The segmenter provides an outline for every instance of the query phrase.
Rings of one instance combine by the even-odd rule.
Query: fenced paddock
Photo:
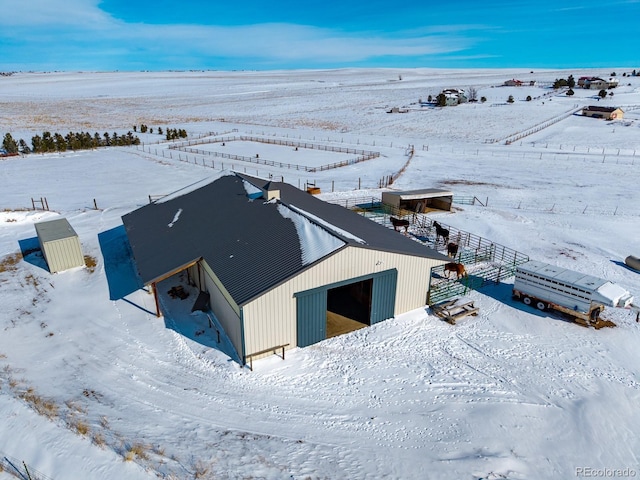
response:
[[[522,253],[477,235],[456,228],[438,221],[441,226],[449,231],[448,241],[458,245],[458,252],[451,262],[462,263],[469,275],[458,280],[453,273],[449,279],[445,274],[444,265],[431,269],[431,284],[428,301],[429,306],[450,298],[467,293],[470,288],[476,290],[486,285],[498,283],[513,276],[518,265],[528,262],[530,257]],[[447,241],[437,237],[433,219],[426,215],[398,209],[369,199],[359,203],[354,203],[351,208],[362,215],[388,227],[393,228],[390,219],[391,216],[410,220],[408,235],[414,240],[447,255]]]
[[[274,138],[239,135],[196,140],[169,146],[169,149],[198,155],[275,167],[298,170],[308,172],[317,172],[347,166],[380,157],[380,152],[302,141],[296,141]],[[288,147],[289,151],[286,156],[290,159],[295,155],[291,152],[309,151],[330,152],[339,156],[341,160],[330,163],[321,163],[326,159],[326,155],[309,155],[310,152],[306,152],[304,164],[271,160],[265,157],[264,152],[270,153],[274,156],[282,156],[282,147]],[[261,158],[259,153],[246,155],[248,148],[247,143],[258,143],[263,144],[263,157]],[[276,146],[280,149],[264,149],[268,145]],[[225,147],[239,153],[224,152]],[[215,161],[211,160],[212,168],[215,168]],[[193,148],[199,144],[202,148]]]

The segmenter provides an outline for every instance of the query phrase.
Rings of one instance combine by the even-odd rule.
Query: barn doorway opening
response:
[[[326,333],[327,339],[339,335],[341,335],[371,325],[371,315],[373,284],[373,278],[364,280],[333,288],[327,290]]]

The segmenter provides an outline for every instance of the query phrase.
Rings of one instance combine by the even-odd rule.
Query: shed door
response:
[[[327,299],[327,289],[318,289],[306,294],[301,294],[297,296],[297,347],[305,347],[323,340],[326,338],[326,321]]]
[[[376,275],[373,279],[373,286],[371,312],[370,324],[372,325],[381,321],[385,320],[394,316],[396,295],[397,273],[397,269],[392,269]]]

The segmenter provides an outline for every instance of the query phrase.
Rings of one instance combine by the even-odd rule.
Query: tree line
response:
[[[45,131],[41,135],[37,134],[31,138],[31,146],[23,139],[15,140],[10,133],[5,133],[2,144],[2,149],[8,154],[14,154],[47,153],[92,149],[109,146],[126,146],[137,145],[141,143],[140,139],[130,131],[120,136],[116,131],[111,134],[106,132],[101,135],[97,132],[93,134],[86,132],[70,132],[65,135]],[[164,132],[162,128],[158,127],[156,132],[160,135],[165,134],[166,140],[174,140],[188,137],[187,132],[183,129],[166,128]],[[133,125],[133,132],[153,133],[154,129],[142,123],[140,126]]]
[[[31,138],[31,147],[22,139],[16,141],[10,133],[6,133],[3,139],[2,148],[9,154],[24,153],[22,154],[38,153],[63,152],[69,150],[82,150],[108,146],[128,146],[141,144],[139,138],[130,132],[123,135],[118,135],[116,131],[111,135],[107,132],[101,135],[97,132],[92,135],[88,132],[70,132],[64,136],[59,133],[53,133],[46,131],[39,135],[37,134]]]

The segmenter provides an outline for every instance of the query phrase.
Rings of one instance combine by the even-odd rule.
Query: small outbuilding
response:
[[[423,213],[434,210],[451,211],[453,200],[453,193],[450,191],[430,188],[432,189],[425,189],[406,191],[390,191],[382,193],[382,203],[393,207],[400,210],[406,210],[417,213]]]
[[[624,111],[617,107],[608,107],[592,106],[588,106],[583,108],[582,113],[585,116],[596,118],[604,119],[606,120],[623,119],[624,115]]]
[[[57,273],[68,269],[85,265],[84,258],[78,236],[65,217],[53,220],[36,223],[35,227],[37,235],[43,255],[51,273]]]

